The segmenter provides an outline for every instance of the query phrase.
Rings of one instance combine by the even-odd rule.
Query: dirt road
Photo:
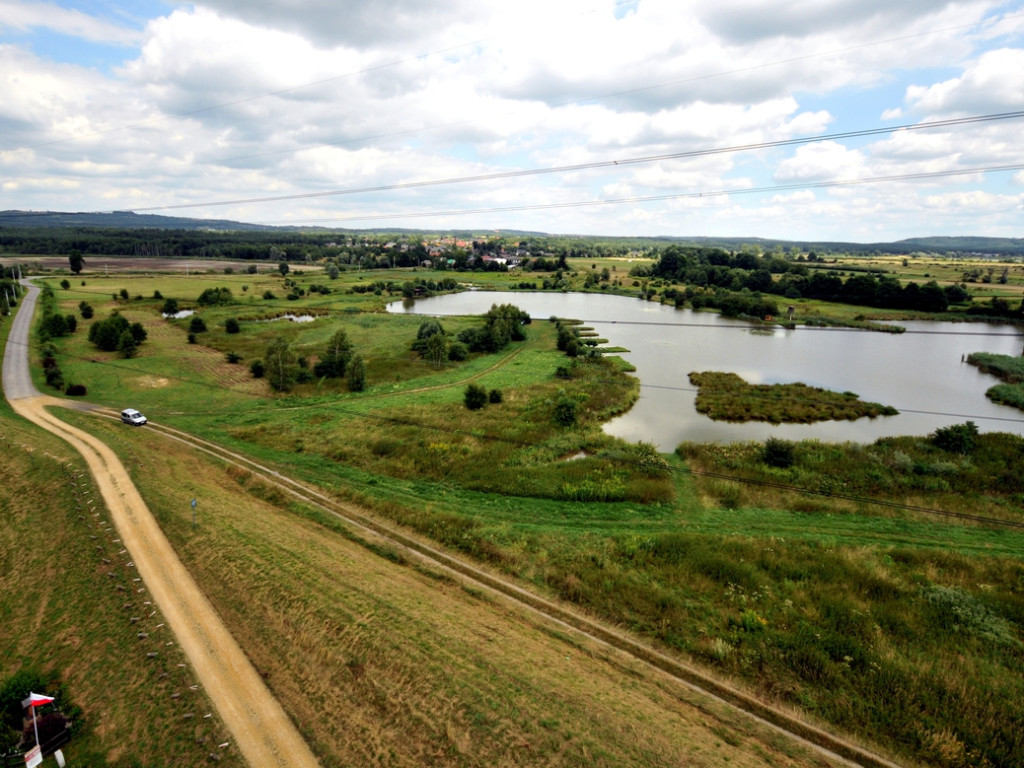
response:
[[[43,396],[10,401],[15,412],[65,440],[85,458],[122,540],[154,602],[158,606],[227,727],[232,731],[238,748],[254,768],[277,766],[284,768],[307,768],[319,763],[179,559],[131,481],[124,466],[103,442],[47,413],[46,406],[61,405],[61,401]]]
[[[33,285],[22,301],[5,350],[3,379],[6,396],[15,412],[66,441],[83,455],[121,538],[139,574],[191,664],[242,754],[252,767],[313,768],[318,761],[181,562],[115,454],[103,442],[53,416],[45,408],[66,405],[62,401],[38,394],[28,373],[28,328],[38,290]]]

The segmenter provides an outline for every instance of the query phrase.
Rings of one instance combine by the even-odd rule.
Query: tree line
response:
[[[746,291],[795,299],[805,298],[880,308],[944,312],[951,304],[968,304],[972,298],[964,285],[941,286],[934,280],[921,284],[910,282],[904,285],[896,277],[880,272],[856,273],[846,278],[829,270],[813,269],[807,265],[817,259],[809,258],[801,262],[775,256],[747,252],[732,253],[716,248],[670,246],[664,250],[652,266],[636,268],[630,272],[635,277],[656,277],[686,286],[684,290],[670,289],[665,295],[680,305],[702,294],[707,298],[697,298],[698,303],[715,306],[714,289],[735,292]],[[712,289],[711,296],[698,289]]]

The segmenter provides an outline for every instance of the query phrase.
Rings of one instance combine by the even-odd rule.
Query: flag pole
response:
[[[36,717],[36,706],[33,704],[31,707],[33,718],[33,723],[35,739],[37,748],[41,747],[40,746],[38,736],[38,731]]]

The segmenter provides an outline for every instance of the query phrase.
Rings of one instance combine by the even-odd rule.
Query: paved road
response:
[[[37,298],[40,292],[39,288],[27,281],[22,281],[22,285],[28,286],[28,293],[20,300],[18,310],[15,315],[4,354],[2,380],[4,392],[9,401],[28,397],[39,396],[40,392],[33,385],[29,371],[28,342],[30,335],[30,326]]]
[[[299,733],[225,626],[181,561],[132,482],[127,471],[112,450],[99,439],[58,419],[49,408],[67,403],[39,393],[32,384],[28,364],[29,327],[38,289],[33,286],[21,303],[5,350],[2,376],[5,393],[15,412],[65,440],[82,454],[99,489],[121,539],[153,600],[166,620],[242,754],[253,768],[315,768],[319,763]]]

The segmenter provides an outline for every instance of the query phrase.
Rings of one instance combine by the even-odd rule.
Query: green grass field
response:
[[[636,380],[615,374],[615,363],[578,363],[570,379],[555,377],[555,369],[572,362],[555,351],[551,325],[535,321],[526,340],[501,352],[435,368],[408,351],[420,319],[379,314],[387,294],[344,292],[385,276],[344,273],[328,294],[286,300],[281,276],[85,277],[87,285],[55,290],[65,312],[74,312],[88,289],[99,320],[115,309],[146,326],[149,337],[131,361],[97,351],[85,341],[86,321],[72,337],[55,340],[65,380],[84,383],[91,402],[138,407],[150,416],[258,458],[474,557],[747,684],[769,699],[804,708],[824,721],[890,748],[903,758],[950,768],[968,765],[1014,766],[1024,763],[1023,538],[1017,530],[945,518],[927,509],[978,514],[1014,523],[1024,522],[1022,490],[1010,471],[1023,457],[1019,439],[987,440],[969,457],[947,454],[914,437],[864,447],[799,444],[795,465],[782,471],[762,465],[759,445],[685,447],[678,456],[659,457],[601,434],[600,424],[636,397]],[[339,325],[368,360],[368,389],[354,394],[342,382],[311,381],[282,396],[248,373],[248,364],[278,334],[311,359]],[[209,330],[188,342],[188,320],[163,321],[154,290],[187,308],[208,287],[230,287],[237,303],[200,311]],[[460,404],[469,381],[504,391],[503,401],[471,413]],[[148,491],[171,516],[174,493],[197,493],[205,486],[162,480]],[[120,431],[116,448],[142,455],[158,450],[145,433]],[[579,422],[568,430],[553,423],[554,404],[565,397],[577,403]],[[324,313],[312,323],[256,322],[289,310]],[[298,596],[315,616],[329,595],[300,590]],[[326,280],[313,272],[289,278],[306,287]],[[445,329],[454,332],[479,320],[445,318]],[[241,333],[227,335],[222,325],[230,316],[240,320]],[[391,275],[395,283],[430,274],[421,270]],[[268,497],[276,512],[306,515]],[[859,308],[829,307],[839,318]],[[113,299],[123,289],[144,299]],[[68,419],[86,425],[92,417],[70,414]],[[241,355],[241,363],[227,363],[229,351]],[[207,563],[211,580],[224,575]],[[288,628],[302,641],[302,627]]]

